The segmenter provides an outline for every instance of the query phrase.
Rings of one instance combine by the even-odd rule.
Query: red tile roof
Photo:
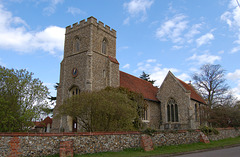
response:
[[[206,104],[206,103],[202,97],[198,94],[192,85],[188,84],[181,80],[177,78],[180,83],[182,84],[185,89],[191,91],[191,96],[190,94],[191,99],[195,100],[204,104]]]
[[[131,91],[132,91],[143,94],[143,96],[146,100],[147,99],[155,101],[159,101],[156,97],[158,89],[159,88],[155,87],[149,82],[136,77],[121,71],[120,72],[120,86],[126,88],[127,88]]]
[[[107,57],[109,58],[111,62],[118,64],[119,64],[119,63],[116,58],[109,56]]]
[[[42,121],[40,122],[33,122],[35,123],[35,127],[38,128],[46,127],[48,123],[49,125],[49,123],[52,124],[52,118],[50,118],[49,116],[47,117]]]

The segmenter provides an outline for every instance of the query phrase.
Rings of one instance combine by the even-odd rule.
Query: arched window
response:
[[[80,50],[80,39],[77,37],[76,36],[74,43],[74,52],[79,52]]]
[[[73,132],[77,132],[77,126],[78,122],[77,124],[77,118],[75,118],[77,117],[73,118],[72,131]]]
[[[80,89],[77,87],[76,86],[72,87],[69,91],[69,95],[70,97],[75,95],[79,95],[80,93]]]
[[[141,119],[145,120],[148,120],[147,109],[148,108],[144,108],[143,118]]]
[[[104,38],[102,42],[102,53],[105,54],[106,54],[107,46],[107,40]]]
[[[195,121],[199,120],[198,119],[198,108],[196,103],[195,105]]]
[[[174,99],[170,99],[168,102],[167,107],[167,121],[170,122],[170,121],[173,122],[179,122],[178,111],[178,106],[175,100]]]

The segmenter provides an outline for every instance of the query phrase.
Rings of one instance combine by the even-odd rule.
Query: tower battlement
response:
[[[77,22],[72,25],[67,26],[66,29],[66,34],[77,29],[81,27],[84,27],[88,25],[93,24],[99,28],[100,28],[106,32],[116,37],[116,30],[112,29],[114,28],[111,29],[108,25],[104,25],[104,23],[100,21],[96,21],[98,20],[94,17],[92,16],[88,18],[87,17],[87,22],[85,19],[80,21],[79,23]]]

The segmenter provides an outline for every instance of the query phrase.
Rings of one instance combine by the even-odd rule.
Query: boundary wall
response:
[[[90,133],[0,133],[0,157],[31,156],[41,156],[59,154],[63,156],[70,153],[79,154],[93,153],[111,151],[120,151],[127,148],[134,148],[141,147],[143,138],[144,135],[139,132],[94,132]],[[155,133],[151,136],[150,140],[154,146],[172,145],[196,143],[200,141],[200,130],[193,130],[189,131],[183,130],[177,131],[164,131]],[[224,129],[219,129],[219,135],[210,135],[207,137],[211,140],[217,140],[231,137],[235,137],[240,136],[240,131],[236,129],[232,128],[226,128]]]

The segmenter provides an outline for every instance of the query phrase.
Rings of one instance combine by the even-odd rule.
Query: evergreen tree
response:
[[[144,70],[140,76],[140,78],[151,83],[152,84],[154,84],[156,80],[150,80],[150,75],[145,73]]]

